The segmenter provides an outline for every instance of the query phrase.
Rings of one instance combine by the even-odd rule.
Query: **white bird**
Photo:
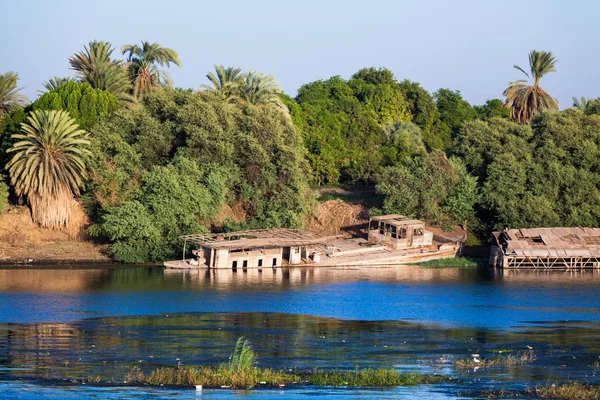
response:
[[[534,350],[532,349],[534,348],[528,345],[525,346],[530,350]]]
[[[481,355],[477,354],[472,354],[473,360],[476,363],[480,363],[481,361],[478,357]]]

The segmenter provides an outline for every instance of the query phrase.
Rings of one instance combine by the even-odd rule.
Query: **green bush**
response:
[[[58,88],[45,93],[31,105],[31,110],[66,110],[76,121],[81,128],[89,131],[101,118],[119,109],[119,103],[115,96],[108,92],[98,89],[93,88],[87,83],[81,83],[73,81],[69,81]]]
[[[443,153],[437,151],[423,156],[417,156],[405,164],[387,167],[383,171],[379,178],[376,187],[377,192],[383,196],[383,213],[400,214],[423,219],[432,222],[443,225],[454,223],[465,224],[474,218],[474,207],[478,197],[476,178],[469,175],[461,161],[457,159],[447,159]]]

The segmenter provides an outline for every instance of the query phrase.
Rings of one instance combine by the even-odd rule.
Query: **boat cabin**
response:
[[[290,229],[263,229],[219,234],[186,235],[181,237],[184,241],[184,255],[188,243],[193,243],[197,249],[193,251],[201,262],[210,268],[221,269],[239,269],[273,267],[278,267],[286,265],[297,265],[318,262],[321,254],[319,244],[341,237],[340,235],[328,236],[309,231]]]
[[[425,223],[421,221],[413,219],[400,215],[393,214],[373,217],[369,220],[368,236],[368,241],[372,243],[384,245],[393,249],[415,248],[431,246],[433,241],[433,233],[425,229]]]

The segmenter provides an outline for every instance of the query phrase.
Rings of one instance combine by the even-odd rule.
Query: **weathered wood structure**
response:
[[[500,232],[493,232],[494,242],[491,249],[489,263],[496,267],[510,269],[544,269],[549,270],[554,269],[567,270],[600,268],[600,228],[536,228],[534,229],[506,229]]]
[[[368,237],[369,242],[385,245],[394,249],[410,248],[415,247],[428,246],[432,245],[433,238],[433,234],[425,229],[425,225],[422,221],[411,219],[401,215],[396,215],[392,214],[375,217],[370,218]]]
[[[184,255],[188,243],[193,243],[199,248],[196,254],[202,258],[205,265],[210,268],[244,269],[248,268],[277,267],[284,265],[296,265],[315,261],[319,255],[317,251],[309,247],[341,237],[341,235],[323,235],[309,231],[294,229],[261,229],[219,234],[204,234],[186,235],[181,237],[184,241]]]
[[[456,256],[460,251],[464,238],[446,238],[426,230],[423,222],[398,215],[387,215],[371,218],[368,227],[368,239],[360,238],[345,239],[342,235],[325,235],[310,231],[293,229],[266,229],[216,234],[198,234],[181,236],[184,242],[183,250],[184,260],[166,261],[164,265],[169,268],[183,269],[200,268],[243,270],[250,268],[265,268],[301,265],[326,266],[375,265],[400,264]],[[196,257],[186,260],[187,246],[192,242],[196,248],[192,252]]]

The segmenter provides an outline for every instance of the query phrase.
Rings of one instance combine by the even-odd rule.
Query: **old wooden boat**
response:
[[[493,233],[493,243],[490,254],[489,264],[498,268],[511,269],[534,269],[555,270],[600,269],[600,228],[570,227],[557,227],[553,228],[536,228],[506,229],[502,231]]]
[[[181,237],[184,241],[182,260],[165,261],[164,265],[168,268],[181,269],[212,268],[217,269],[237,269],[277,267],[298,265],[331,267],[350,266],[375,266],[411,263],[435,259],[457,257],[467,235],[445,236],[438,231],[428,230],[423,222],[400,215],[385,215],[371,218],[368,225],[366,238],[346,238],[342,235],[326,235],[306,230],[288,229],[269,229],[213,234],[186,235]],[[190,243],[197,248],[192,251],[194,257],[186,258],[187,247]]]

